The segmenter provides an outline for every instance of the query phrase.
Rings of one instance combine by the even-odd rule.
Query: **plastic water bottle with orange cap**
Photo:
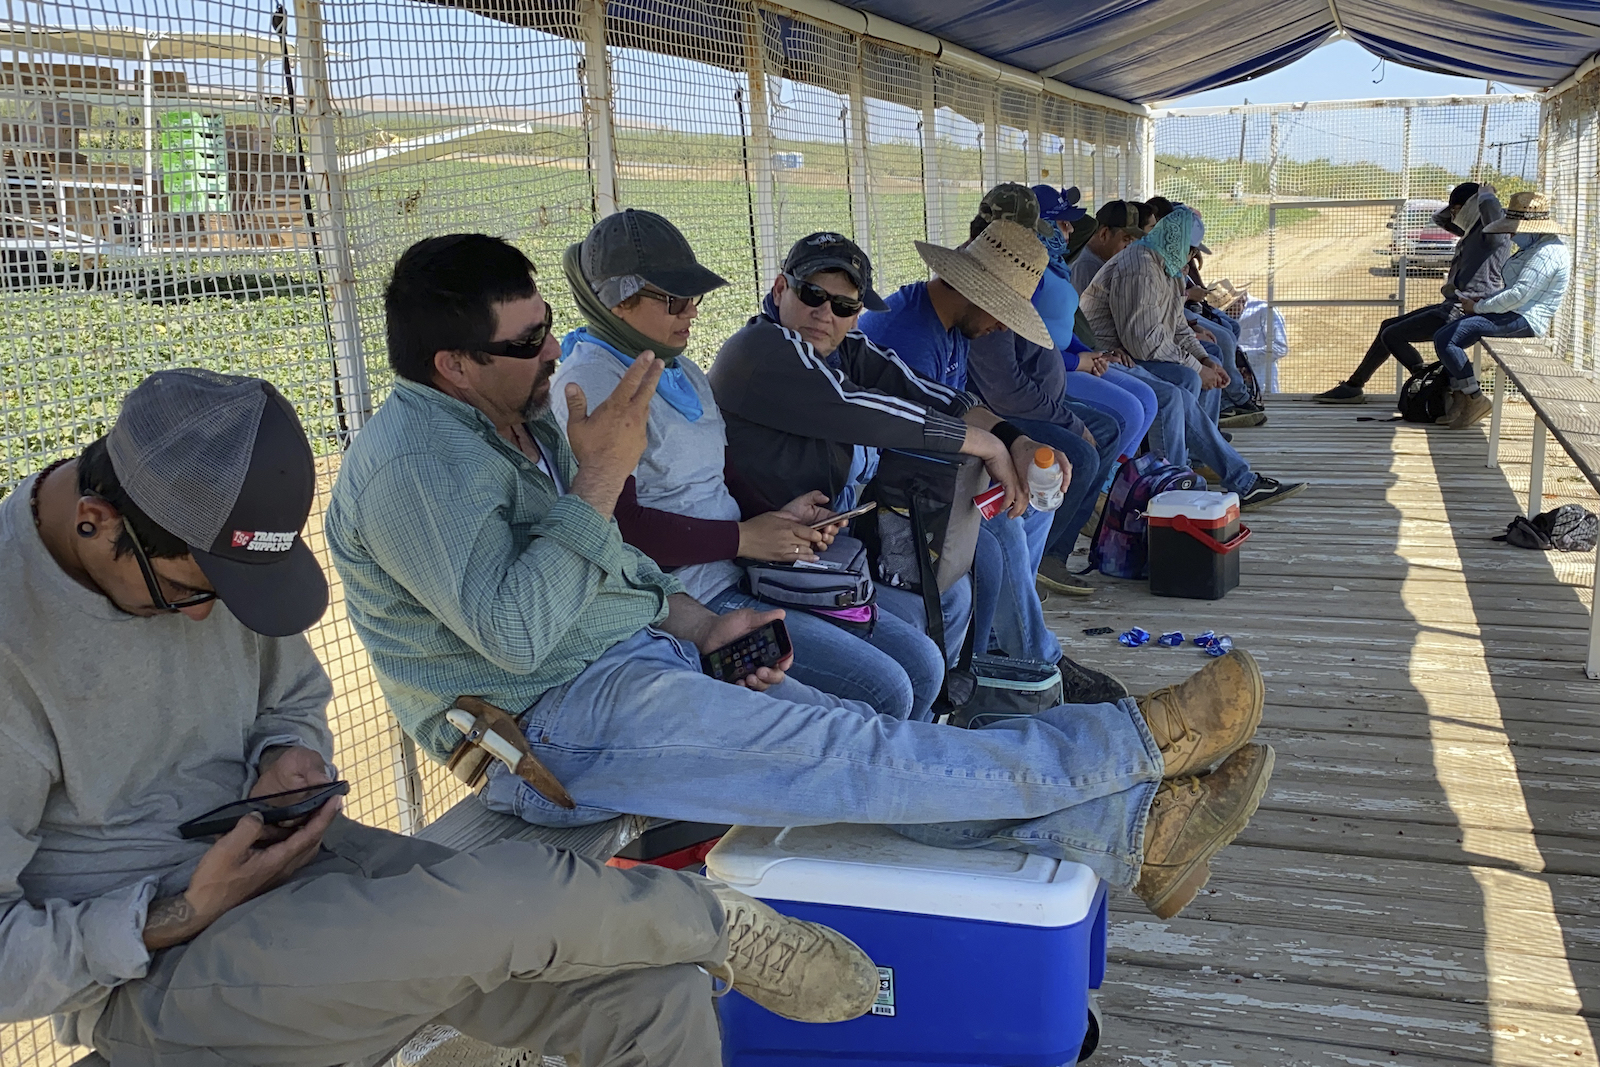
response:
[[[1063,473],[1052,448],[1040,447],[1035,452],[1027,473],[1027,479],[1031,506],[1039,511],[1049,512],[1058,509],[1063,501],[1062,481]]]

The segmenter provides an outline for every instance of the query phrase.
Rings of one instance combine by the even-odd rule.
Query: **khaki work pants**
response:
[[[231,910],[190,943],[157,953],[145,978],[118,986],[94,1031],[94,1047],[116,1067],[212,1067],[247,1064],[262,1067],[329,1067],[347,1063],[380,1064],[424,1025],[439,1021],[491,1045],[569,1055],[586,1067],[707,1067],[721,1061],[710,978],[695,965],[724,960],[728,944],[722,909],[701,879],[653,867],[620,870],[536,843],[507,841],[464,853],[339,818],[329,829],[321,855],[285,885]]]

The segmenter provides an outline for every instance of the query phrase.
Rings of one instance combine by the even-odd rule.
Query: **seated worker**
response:
[[[183,839],[179,825],[232,802],[330,783],[333,746],[325,711],[333,690],[302,632],[325,612],[329,587],[300,534],[316,492],[313,453],[290,404],[265,381],[186,369],[156,372],[129,394],[109,435],[22,482],[0,505],[0,777],[0,1024],[54,1016],[62,1043],[91,1046],[117,1066],[164,1063],[376,1064],[428,1023],[443,1023],[493,1045],[580,1056],[583,1064],[667,1063],[702,1067],[720,1056],[710,971],[788,1016],[828,1022],[864,1013],[876,992],[876,971],[856,947],[832,931],[786,918],[725,886],[658,868],[611,869],[532,842],[505,842],[465,853],[346,820],[335,795],[295,828],[269,826],[251,814],[215,839]]]
[[[916,249],[935,277],[905,286],[885,299],[886,310],[862,315],[859,329],[881,348],[892,350],[918,375],[953,389],[967,389],[969,343],[987,333],[1013,328],[1048,346],[1050,337],[1030,301],[1048,257],[1032,230],[1000,218],[996,230],[986,230],[957,251],[917,242]],[[973,570],[975,649],[982,652],[997,648],[1011,655],[1052,663],[1063,662],[1060,643],[1045,621],[1034,579],[1037,568],[1033,547],[1045,541],[1054,515],[1029,509],[1025,496],[1013,510],[982,520]],[[1025,186],[1007,182],[986,194],[979,213],[999,218],[1009,197],[1034,195]],[[1041,445],[1018,432],[1009,447],[1017,470],[1024,473]],[[1071,476],[1071,461],[1058,450],[1055,455],[1067,490]]]
[[[1185,317],[1198,340],[1227,373],[1228,380],[1221,388],[1221,410],[1217,421],[1221,427],[1252,427],[1265,424],[1267,417],[1263,407],[1251,399],[1250,390],[1238,368],[1239,324],[1208,304],[1205,299],[1209,292],[1201,275],[1204,257],[1213,254],[1204,243],[1205,225],[1198,211],[1193,211],[1194,224],[1190,254],[1183,279]]]
[[[1180,205],[1158,222],[1150,234],[1127,247],[1100,270],[1083,296],[1083,304],[1094,329],[1105,347],[1126,353],[1140,369],[1182,386],[1169,395],[1182,412],[1182,445],[1171,439],[1164,442],[1168,461],[1186,466],[1191,452],[1219,476],[1222,487],[1238,493],[1242,510],[1262,506],[1302,492],[1308,483],[1285,483],[1257,473],[1223,438],[1215,420],[1218,388],[1227,375],[1199,346],[1182,315],[1182,275],[1191,247],[1192,213]],[[1186,383],[1205,387],[1210,396],[1205,408]]]
[[[1087,288],[1101,268],[1131,243],[1145,236],[1145,231],[1139,221],[1138,205],[1121,200],[1112,200],[1102,205],[1094,215],[1096,224],[1090,237],[1070,261],[1070,279],[1075,290],[1081,295]]]
[[[1479,387],[1467,349],[1485,337],[1545,337],[1564,297],[1570,279],[1570,255],[1551,216],[1548,199],[1539,192],[1518,192],[1511,197],[1503,218],[1484,227],[1486,234],[1510,234],[1513,250],[1503,267],[1503,289],[1480,299],[1464,296],[1458,299],[1464,316],[1442,327],[1434,336],[1435,350],[1451,377],[1446,413],[1435,421],[1454,429],[1470,427],[1487,415],[1492,406]]]
[[[1504,289],[1503,266],[1513,249],[1508,234],[1488,231],[1488,226],[1504,218],[1504,210],[1492,187],[1467,181],[1452,188],[1446,207],[1432,217],[1435,224],[1459,237],[1442,286],[1443,301],[1382,321],[1377,334],[1357,370],[1342,383],[1312,398],[1321,404],[1365,404],[1364,386],[1391,356],[1412,374],[1422,371],[1426,362],[1414,342],[1430,340],[1444,327],[1455,322],[1463,313],[1462,297],[1476,302]]]
[[[568,248],[562,264],[578,309],[589,325],[566,334],[554,389],[573,381],[596,404],[608,397],[641,351],[651,351],[668,365],[649,407],[646,448],[615,509],[622,537],[674,574],[688,594],[720,614],[738,608],[772,608],[741,590],[744,571],[734,560],[814,561],[838,528],[813,529],[808,525],[830,514],[824,493],[801,490],[779,510],[757,506],[745,522],[724,478],[728,447],[723,420],[703,371],[681,354],[688,341],[702,292],[669,296],[652,278],[682,291],[718,288],[727,282],[698,263],[687,241],[671,222],[657,214],[629,209],[601,219],[582,243]],[[918,628],[888,613],[871,613],[852,629],[799,609],[787,611],[785,622],[794,648],[793,678],[830,694],[864,702],[882,715],[927,718],[943,682],[945,663],[938,647]],[[555,405],[556,418],[565,426],[565,406]]]
[[[557,347],[547,334],[548,311],[521,252],[488,238],[460,236],[423,241],[401,256],[384,296],[396,388],[346,452],[324,526],[352,619],[393,714],[430,758],[444,761],[464,739],[443,714],[460,693],[471,693],[518,714],[532,752],[571,795],[574,807],[559,806],[496,764],[482,798],[489,806],[549,826],[595,822],[623,813],[771,827],[847,822],[889,825],[926,843],[1027,851],[1083,861],[1163,915],[1176,913],[1206,879],[1208,858],[1241,830],[1266,785],[1273,757],[1268,747],[1249,743],[1264,699],[1260,672],[1249,655],[1225,655],[1181,685],[1135,700],[1067,706],[995,728],[970,731],[876,715],[765,668],[735,685],[702,674],[699,649],[714,650],[783,614],[713,614],[620,537],[611,512],[645,447],[650,403],[663,364],[642,353],[607,399],[591,409],[579,386],[568,382],[560,399],[569,406],[566,438],[548,407]]]
[[[1030,557],[1036,581],[1052,591],[1088,596],[1094,588],[1072,574],[1066,562],[1103,486],[1109,483],[1120,454],[1121,429],[1115,419],[1092,407],[1075,403],[1067,394],[1068,362],[1091,369],[1074,373],[1100,381],[1091,371],[1104,367],[1106,358],[1076,343],[1071,327],[1079,304],[1065,260],[1068,243],[1052,224],[1039,216],[1035,193],[1018,186],[994,205],[1002,217],[1037,230],[1050,258],[1031,300],[1053,342],[1041,347],[1011,330],[994,331],[970,342],[969,377],[975,390],[991,409],[1031,437],[1065,454],[1073,466],[1070,484],[1047,529],[1030,541]],[[973,238],[988,224],[981,214],[969,224]],[[1149,425],[1139,426],[1135,445]],[[1130,393],[1121,394],[1135,404]]]

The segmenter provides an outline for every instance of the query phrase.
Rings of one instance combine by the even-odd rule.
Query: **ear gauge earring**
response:
[[[78,536],[85,539],[93,538],[97,532],[97,528],[92,522],[86,521],[78,522],[76,529]]]

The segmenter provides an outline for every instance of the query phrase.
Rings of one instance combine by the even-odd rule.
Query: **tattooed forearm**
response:
[[[153,950],[178,944],[191,939],[198,931],[198,912],[185,896],[181,895],[159,899],[149,907],[143,931],[143,939],[147,947]]]

